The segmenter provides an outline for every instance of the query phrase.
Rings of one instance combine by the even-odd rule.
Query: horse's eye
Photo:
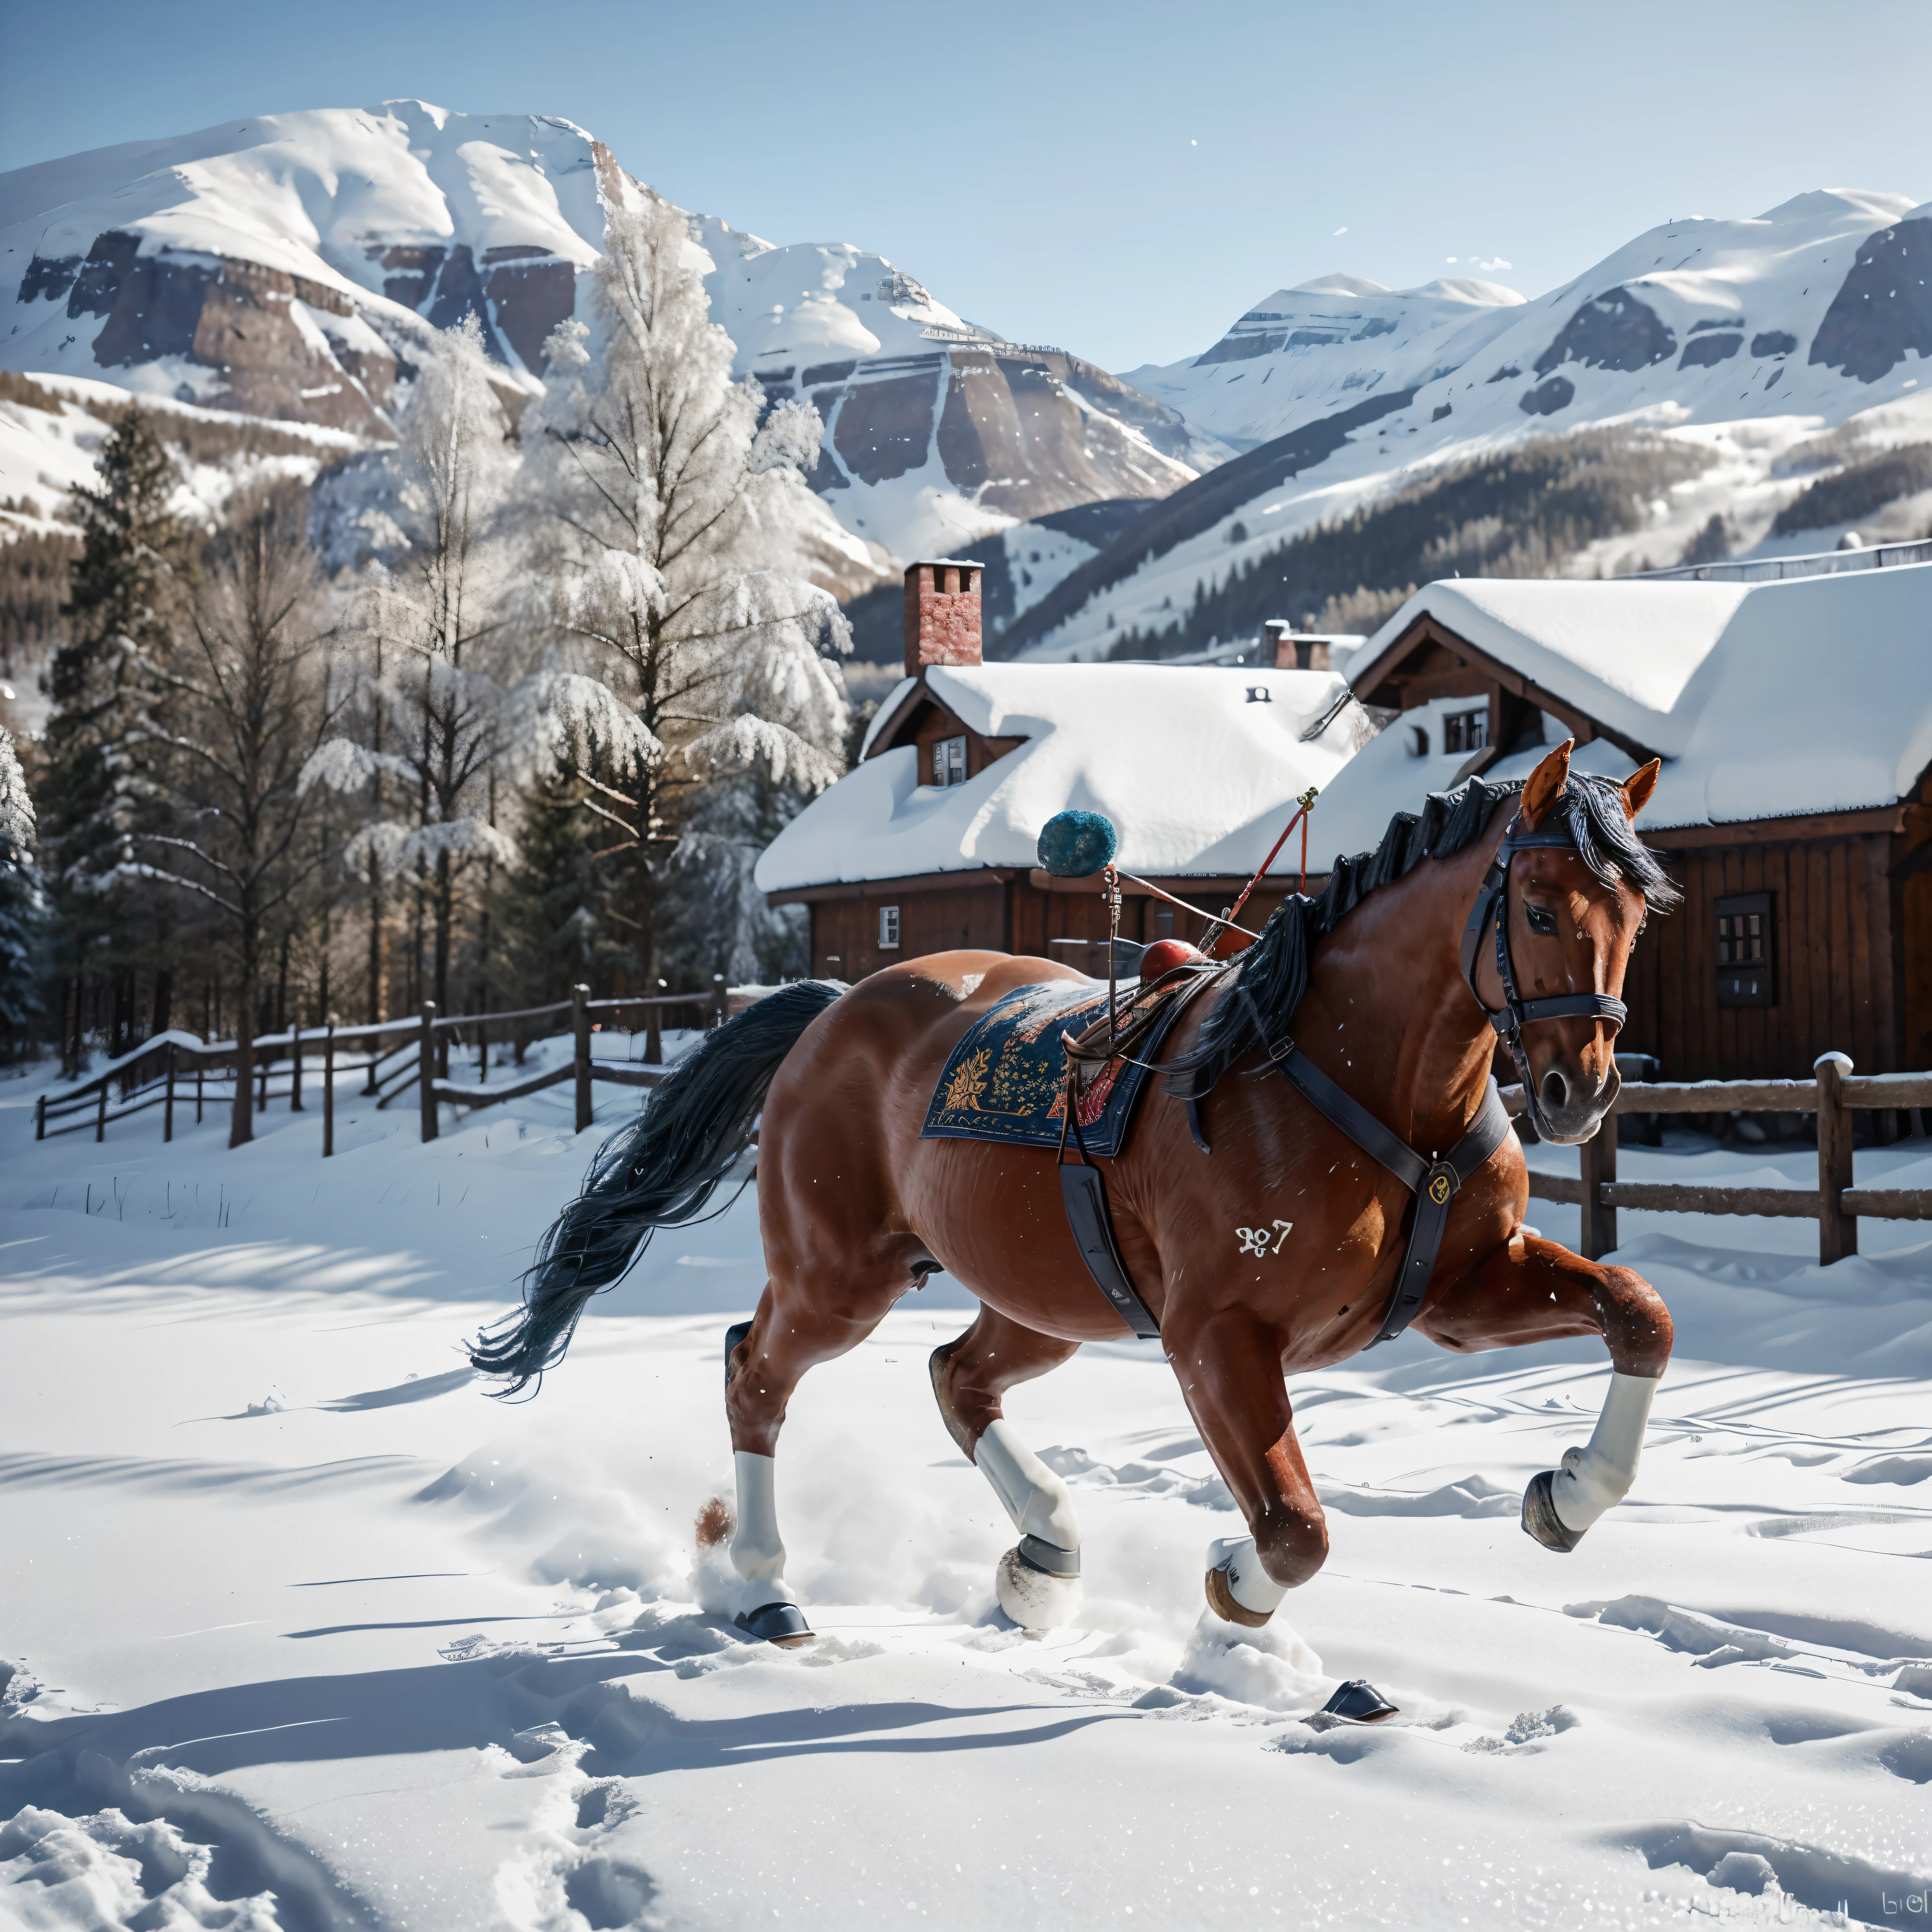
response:
[[[1526,902],[1525,910],[1528,926],[1532,933],[1540,936],[1552,937],[1557,934],[1558,925],[1556,914],[1550,908],[1534,903]]]

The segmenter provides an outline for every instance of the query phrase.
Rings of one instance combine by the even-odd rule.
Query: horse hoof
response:
[[[811,1641],[814,1634],[796,1604],[782,1600],[770,1603],[748,1612],[740,1613],[734,1620],[736,1626],[755,1640],[767,1642],[782,1648],[797,1647]]]
[[[1545,1547],[1565,1554],[1574,1550],[1584,1532],[1572,1530],[1560,1519],[1555,1506],[1552,1487],[1556,1472],[1546,1471],[1533,1478],[1524,1494],[1521,1520],[1523,1530]]]
[[[1271,1619],[1273,1611],[1259,1612],[1240,1604],[1232,1594],[1226,1568],[1210,1568],[1205,1575],[1205,1594],[1210,1609],[1223,1620],[1245,1628],[1256,1628],[1264,1627]]]
[[[1380,1722],[1399,1714],[1399,1710],[1365,1680],[1348,1680],[1340,1685],[1323,1708],[1323,1713],[1352,1723],[1368,1724]]]
[[[1078,1611],[1083,1598],[1081,1578],[1052,1574],[1024,1562],[1017,1549],[1009,1550],[1000,1560],[996,1570],[996,1594],[1000,1607],[1013,1622],[1030,1630],[1045,1630],[1068,1625]]]

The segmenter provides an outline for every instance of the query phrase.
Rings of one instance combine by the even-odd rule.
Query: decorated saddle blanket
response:
[[[973,1024],[950,1054],[928,1108],[921,1138],[961,1138],[1015,1144],[1057,1148],[1062,1138],[1066,1064],[1062,1036],[1077,1036],[1106,1018],[1106,988],[1077,981],[1054,981],[1014,989]],[[1154,1025],[1133,1041],[1130,1057],[1116,1057],[1086,1071],[1077,1106],[1081,1136],[1089,1154],[1112,1156],[1120,1153],[1163,1036],[1186,1001],[1165,996]],[[1117,1010],[1124,1033],[1127,1028],[1132,1005],[1122,998]]]

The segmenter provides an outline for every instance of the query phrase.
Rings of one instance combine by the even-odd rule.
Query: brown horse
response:
[[[1204,1154],[1177,1100],[1150,1093],[1119,1157],[1102,1162],[1121,1259],[1149,1310],[1197,1426],[1251,1534],[1210,1550],[1207,1594],[1223,1618],[1257,1626],[1325,1560],[1328,1529],[1295,1435],[1287,1377],[1344,1361],[1371,1343],[1390,1304],[1414,1202],[1407,1188],[1273,1070],[1291,1030],[1309,1060],[1425,1159],[1450,1148],[1483,1109],[1504,996],[1552,999],[1570,1010],[1522,1036],[1532,1110],[1545,1138],[1574,1142],[1592,1134],[1617,1090],[1612,1012],[1646,909],[1674,897],[1666,875],[1629,828],[1655,782],[1654,764],[1622,784],[1569,771],[1568,744],[1545,758],[1519,794],[1477,778],[1393,823],[1377,854],[1338,862],[1324,899],[1290,898],[1227,981],[1193,1004],[1162,1049],[1166,1063],[1205,1068]],[[944,1268],[982,1304],[970,1328],[932,1357],[932,1380],[946,1426],[988,1478],[1022,1535],[998,1571],[1002,1606],[1029,1627],[1064,1623],[1078,1598],[1080,1537],[1070,1493],[1002,1417],[1004,1392],[1126,1330],[1075,1246],[1050,1150],[920,1136],[928,1105],[951,1048],[1000,996],[1023,985],[1082,976],[1043,959],[960,951],[905,962],[847,989],[812,982],[785,987],[707,1037],[601,1154],[584,1193],[547,1232],[514,1327],[476,1348],[477,1366],[520,1387],[560,1359],[588,1296],[620,1276],[654,1228],[692,1220],[756,1130],[760,1222],[769,1279],[753,1318],[728,1340],[725,1397],[738,1484],[732,1560],[743,1585],[745,1628],[782,1642],[808,1633],[784,1580],[772,1465],[790,1394],[807,1369],[851,1350],[928,1271]],[[1524,1526],[1551,1548],[1566,1549],[1630,1486],[1652,1394],[1670,1356],[1672,1323],[1655,1290],[1630,1269],[1595,1264],[1525,1231],[1526,1164],[1511,1135],[1455,1194],[1417,1328],[1459,1353],[1594,1334],[1607,1345],[1612,1386],[1593,1439],[1531,1485]],[[1501,947],[1475,946],[1466,982],[1458,946],[1504,836],[1541,830],[1532,848],[1504,853]]]

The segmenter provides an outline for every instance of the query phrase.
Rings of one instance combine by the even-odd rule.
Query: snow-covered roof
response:
[[[981,736],[1026,740],[962,784],[942,788],[920,784],[915,748],[905,746],[873,754],[800,814],[760,858],[755,881],[765,891],[990,867],[1034,867],[1039,830],[1055,812],[1074,806],[1103,812],[1119,829],[1121,866],[1143,875],[1217,876],[1250,873],[1265,856],[1304,789],[1328,785],[1354,751],[1359,712],[1346,704],[1312,742],[1301,738],[1347,694],[1345,681],[1331,672],[1175,668],[1152,664],[1062,665],[1003,663],[972,667],[928,667],[925,677],[933,696]]]
[[[1358,686],[1417,619],[1425,615],[1550,694],[1664,759],[1644,826],[1661,830],[1892,806],[1909,793],[1932,761],[1932,566],[1919,565],[1789,581],[1750,584],[1459,579],[1430,585],[1412,597],[1359,656]],[[1417,707],[1364,750],[1324,794],[1314,821],[1324,857],[1373,846],[1392,815],[1450,783],[1466,754],[1443,752],[1440,714],[1468,709],[1471,700],[1449,698]],[[1612,743],[1598,739],[1576,754],[1581,768],[1627,776],[1634,761]],[[1488,768],[1492,779],[1526,776],[1541,753],[1519,753]],[[1546,716],[1545,742],[1560,742],[1566,728]],[[1428,734],[1429,754],[1414,752],[1417,726]]]
[[[1678,710],[1687,688],[1750,589],[1736,584],[1457,579],[1431,584],[1415,595],[1351,662],[1352,681],[1361,690],[1404,631],[1426,615],[1597,721],[1660,754],[1676,755],[1684,748],[1692,714]]]

